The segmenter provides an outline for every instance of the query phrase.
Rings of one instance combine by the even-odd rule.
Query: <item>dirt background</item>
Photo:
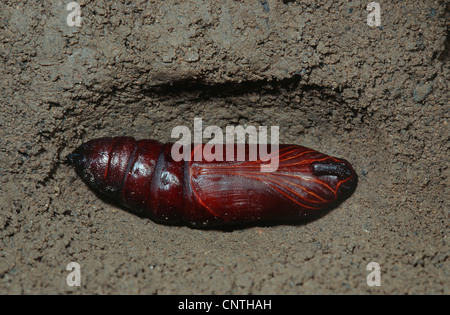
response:
[[[444,1],[381,1],[381,27],[367,26],[367,1],[198,1],[81,1],[81,27],[67,26],[67,1],[1,1],[0,14],[0,294],[70,293],[221,294],[309,294],[336,293],[387,294],[450,294],[448,165],[449,159],[449,8]],[[181,125],[192,127],[194,117],[202,117],[204,125],[231,125],[280,126],[280,143],[301,144],[351,161],[359,176],[359,184],[353,196],[327,215],[307,224],[248,227],[231,231],[200,230],[156,224],[99,199],[62,160],[81,143],[97,137],[124,135],[168,141],[173,127]],[[366,282],[368,262],[379,262],[381,269],[381,287],[369,287]],[[81,287],[68,287],[66,265],[73,261],[81,265]]]

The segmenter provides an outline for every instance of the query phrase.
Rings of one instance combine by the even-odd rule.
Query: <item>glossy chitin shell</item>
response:
[[[353,169],[347,161],[329,156],[308,148],[296,145],[279,145],[278,151],[269,153],[279,156],[278,169],[273,172],[261,172],[261,166],[268,163],[260,160],[252,161],[237,161],[237,145],[234,145],[235,161],[209,161],[207,150],[203,150],[203,160],[194,162],[194,153],[205,145],[191,146],[192,160],[175,162],[171,155],[172,143],[165,144],[152,140],[136,140],[130,137],[116,137],[95,139],[83,144],[71,154],[68,158],[84,181],[95,190],[115,199],[125,206],[135,211],[146,214],[156,221],[174,224],[182,223],[199,227],[210,227],[228,224],[264,220],[294,220],[327,208],[348,197],[355,189],[357,178]],[[224,160],[227,147],[223,146]],[[244,146],[248,152],[248,144]]]

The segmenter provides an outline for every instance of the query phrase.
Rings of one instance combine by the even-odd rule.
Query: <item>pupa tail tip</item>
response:
[[[74,152],[69,154],[66,157],[66,163],[71,164],[69,165],[74,165],[75,160],[79,155],[78,153]]]

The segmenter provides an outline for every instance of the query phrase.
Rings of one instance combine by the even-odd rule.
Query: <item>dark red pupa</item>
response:
[[[155,221],[172,224],[185,224],[197,227],[211,227],[255,221],[294,220],[304,217],[335,205],[350,195],[356,187],[357,177],[351,165],[345,160],[331,157],[308,148],[296,145],[280,145],[278,152],[279,160],[278,169],[274,172],[261,172],[260,166],[267,163],[260,160],[254,161],[237,161],[209,162],[204,155],[202,161],[174,161],[171,156],[172,143],[164,144],[154,140],[136,140],[132,137],[97,138],[83,144],[68,156],[68,160],[72,163],[80,177],[93,189],[118,201],[123,205],[137,212],[147,214]],[[200,147],[192,147],[192,152]],[[236,158],[238,150],[234,150]]]

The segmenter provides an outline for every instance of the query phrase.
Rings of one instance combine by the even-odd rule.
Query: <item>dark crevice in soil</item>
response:
[[[447,30],[447,33],[446,38],[444,42],[444,50],[438,55],[437,59],[445,64],[448,60],[450,56],[450,30]]]
[[[331,90],[330,88],[313,84],[303,85],[300,86],[302,78],[299,74],[292,77],[280,80],[276,80],[270,81],[266,79],[254,81],[247,81],[239,83],[229,82],[214,84],[207,84],[201,79],[184,79],[153,87],[142,92],[150,96],[154,95],[161,96],[165,95],[172,96],[186,94],[193,94],[205,99],[213,97],[234,97],[257,92],[261,94],[269,94],[274,95],[279,94],[281,90],[291,90],[299,88],[305,92],[314,91],[318,91],[325,95],[331,96],[338,100],[341,89]]]
[[[444,50],[438,55],[437,59],[445,64],[446,64],[450,56],[450,31],[448,23],[447,24],[447,29],[446,38],[444,42]],[[450,3],[447,3],[446,8],[444,15],[447,19],[447,22],[450,17]]]

